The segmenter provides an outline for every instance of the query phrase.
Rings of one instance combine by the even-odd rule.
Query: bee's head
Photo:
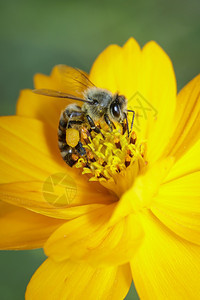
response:
[[[126,98],[122,95],[120,95],[116,94],[113,99],[113,100],[110,105],[110,112],[111,116],[115,122],[116,120],[117,122],[122,123],[125,118],[126,118],[127,108],[127,102]]]

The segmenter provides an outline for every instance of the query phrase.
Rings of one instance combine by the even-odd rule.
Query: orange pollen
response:
[[[79,158],[77,162],[74,167],[83,169],[83,174],[87,174],[90,175],[90,180],[107,181],[112,180],[118,174],[125,174],[127,169],[138,160],[141,162],[137,163],[138,166],[146,165],[142,161],[144,161],[145,149],[143,143],[138,143],[136,134],[133,130],[129,135],[127,131],[123,132],[121,125],[117,124],[115,129],[111,131],[107,128],[105,129],[101,128],[101,133],[96,133],[93,131],[90,133],[86,128],[81,131],[81,141],[86,151],[86,155]]]

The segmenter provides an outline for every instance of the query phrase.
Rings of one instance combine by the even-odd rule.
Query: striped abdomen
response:
[[[66,108],[61,114],[58,130],[58,143],[59,147],[62,157],[67,164],[71,167],[74,165],[80,156],[85,155],[85,150],[82,145],[80,141],[78,141],[77,146],[73,147],[67,144],[66,139],[66,130],[70,128],[73,128],[78,130],[79,131],[81,126],[84,122],[85,118],[84,113],[81,109],[81,107],[76,105],[77,104],[71,104],[66,107]]]

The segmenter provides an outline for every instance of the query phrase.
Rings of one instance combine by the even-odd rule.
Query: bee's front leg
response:
[[[116,128],[113,122],[112,122],[107,114],[105,114],[104,117],[104,119],[106,123],[109,127],[112,133],[114,127],[114,130]]]
[[[92,118],[88,115],[86,115],[86,117],[91,128],[93,130],[97,133],[100,133],[105,140],[105,138],[103,134],[100,129],[100,128],[97,127],[94,122]]]
[[[131,126],[131,130],[129,131],[132,131],[133,127],[134,120],[135,116],[135,111],[131,110],[127,110],[127,112],[131,112],[133,114],[132,117]]]

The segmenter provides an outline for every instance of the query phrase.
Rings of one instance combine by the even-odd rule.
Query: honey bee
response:
[[[127,114],[130,111],[133,115],[131,125],[131,130],[132,130],[135,112],[127,109],[127,100],[124,95],[113,94],[108,90],[96,87],[90,80],[87,74],[80,70],[63,65],[56,66],[57,67],[64,81],[63,84],[70,93],[59,91],[44,89],[36,89],[32,92],[42,95],[59,98],[63,98],[83,102],[82,107],[74,103],[67,105],[61,114],[58,129],[58,144],[62,157],[67,164],[71,167],[77,162],[80,157],[87,155],[86,151],[81,140],[82,137],[85,141],[89,138],[91,130],[101,134],[104,139],[104,137],[100,128],[96,125],[98,121],[102,120],[107,124],[111,131],[115,128],[115,122],[120,123],[124,129],[124,122],[126,119],[126,128],[129,137],[129,128]]]

